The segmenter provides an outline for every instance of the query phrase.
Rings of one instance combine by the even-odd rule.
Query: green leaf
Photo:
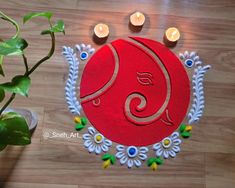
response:
[[[44,17],[48,19],[49,22],[50,20],[53,15],[53,13],[51,12],[32,12],[30,13],[25,15],[23,19],[23,23],[25,23],[33,18],[38,17]]]
[[[2,102],[5,97],[5,93],[4,89],[0,88],[0,102]]]
[[[17,22],[3,13],[3,12],[0,11],[0,18],[7,21],[11,23],[15,26],[16,30],[16,34],[11,38],[17,38],[19,35],[19,26]]]
[[[28,45],[27,41],[21,38],[14,38],[10,39],[4,42],[0,43],[0,55],[5,55],[3,56],[12,55],[22,55],[23,53],[23,51]]]
[[[7,145],[3,144],[0,144],[0,151],[4,150],[5,149]]]
[[[23,23],[25,23],[33,18],[38,17],[44,17],[48,19],[49,22],[50,20],[53,15],[53,13],[49,12],[33,12],[31,13],[30,13],[24,16],[23,19]]]
[[[19,76],[14,77],[11,82],[7,82],[7,83],[0,84],[0,88],[4,89],[5,91],[14,93],[19,94],[24,96],[28,96],[28,92],[31,82],[30,78],[27,76],[17,75]]]
[[[7,145],[1,144],[0,145],[0,151],[4,150],[5,149]]]
[[[189,138],[191,135],[191,133],[186,131],[182,133],[181,132],[181,136],[184,138]]]
[[[156,158],[149,158],[147,161],[147,165],[150,166],[155,162]]]
[[[14,112],[10,112],[3,114],[0,119],[0,144],[3,145],[26,145],[31,143],[30,134],[30,133],[26,120],[20,115]]]
[[[55,33],[62,32],[65,34],[65,32],[64,28],[65,28],[63,20],[59,20],[55,23],[56,24],[52,26],[51,31]]]
[[[107,159],[111,159],[112,155],[107,153],[103,155],[101,159],[104,161],[109,160]]]
[[[3,76],[5,76],[2,66],[4,57],[3,55],[0,55],[0,74]]]
[[[84,125],[86,125],[88,120],[87,119],[87,118],[82,117],[81,120],[82,125],[86,126]]]
[[[40,33],[43,35],[53,33],[51,32],[56,33],[63,32],[65,34],[64,26],[65,28],[63,20],[58,20],[55,25],[53,25],[50,29],[46,30],[44,30]]]
[[[41,35],[44,35],[52,33],[51,30],[43,30],[41,33]]]
[[[184,133],[184,131],[186,127],[186,125],[185,124],[181,124],[180,129],[181,134],[183,131]]]
[[[159,157],[158,156],[155,160],[155,162],[159,165],[163,164],[163,160]]]
[[[75,125],[75,129],[78,131],[81,131],[85,126],[79,123]]]
[[[110,160],[112,165],[114,165],[116,162],[116,157],[113,155],[111,155]]]

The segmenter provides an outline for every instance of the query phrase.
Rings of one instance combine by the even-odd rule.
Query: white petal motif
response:
[[[154,150],[157,150],[162,147],[161,143],[156,143],[158,144],[154,144],[153,147]]]
[[[104,143],[106,146],[111,146],[112,145],[112,141],[111,141],[107,139],[106,140],[105,138]]]
[[[134,163],[136,167],[140,167],[141,165],[141,161],[137,159],[136,160],[135,158]]]
[[[100,154],[101,152],[101,147],[100,146],[96,146],[95,148],[95,152],[96,154]]]
[[[196,62],[197,60],[198,62],[200,58],[198,57],[200,56],[196,56],[192,59]]]
[[[79,46],[81,46],[81,51],[84,51],[86,47],[87,46],[83,43]]]
[[[169,153],[170,156],[174,158],[176,155],[176,153],[174,151],[170,150]]]
[[[91,140],[87,140],[84,142],[84,146],[87,148],[92,144]]]
[[[177,139],[173,140],[174,145],[180,145],[182,141],[180,139]]]
[[[81,53],[81,49],[80,45],[76,45],[75,47],[77,50],[78,51]]]
[[[107,152],[109,150],[108,145],[107,147],[104,143],[103,145],[102,143],[101,148],[103,152]]]
[[[85,134],[83,134],[83,139],[86,140],[91,140],[91,135],[87,133]]]
[[[90,153],[95,151],[95,144],[94,146],[93,144],[89,146],[88,149],[88,150]]]
[[[160,148],[156,151],[156,154],[158,157],[162,156],[163,152],[163,150],[164,149]]]
[[[178,138],[179,137],[179,133],[178,132],[174,132],[173,134],[172,132],[171,139],[173,140]]]
[[[116,155],[115,155],[117,159],[118,159],[122,158],[125,154],[122,152],[117,152]]]
[[[174,152],[178,153],[180,151],[180,147],[179,146],[175,146],[172,148]]]
[[[96,133],[96,131],[93,127],[89,127],[88,130],[88,132],[92,135]]]
[[[142,153],[140,153],[138,157],[142,160],[143,160],[147,159],[147,155]]]
[[[189,58],[189,53],[190,52],[186,51],[184,52],[184,56],[186,59]]]
[[[134,163],[133,160],[129,159],[127,163],[128,168],[131,168],[132,167]]]
[[[146,147],[140,147],[139,149],[140,153],[147,153],[148,152],[148,148]]]
[[[192,58],[196,56],[198,54],[196,52],[192,51],[190,54],[190,58]]]
[[[91,45],[89,43],[85,48],[85,50],[89,50],[91,47]]]
[[[89,49],[88,52],[89,54],[93,54],[95,51],[95,49],[93,48]]]
[[[122,165],[126,163],[128,159],[126,156],[123,156],[120,160],[120,164]]]
[[[117,145],[116,148],[117,151],[124,151],[125,147],[122,145]]]
[[[166,150],[164,150],[163,153],[163,155],[165,159],[169,158],[169,152]]]
[[[184,54],[180,53],[179,52],[179,56],[181,60],[184,60],[185,58]]]

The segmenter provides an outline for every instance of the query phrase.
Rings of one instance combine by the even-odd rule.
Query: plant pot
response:
[[[25,118],[26,121],[28,125],[30,132],[32,133],[36,127],[38,122],[38,119],[36,113],[27,109],[20,109],[8,108],[3,112],[14,112],[18,113]]]

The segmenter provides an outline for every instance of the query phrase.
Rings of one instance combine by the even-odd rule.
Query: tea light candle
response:
[[[97,24],[94,28],[94,33],[96,37],[100,38],[104,38],[108,37],[109,33],[109,29],[108,25],[101,23]]]
[[[173,42],[173,43],[178,41],[180,37],[180,33],[178,29],[174,27],[170,27],[172,28],[168,28],[165,33],[165,37],[168,42]]]
[[[137,12],[133,13],[130,17],[130,23],[134,26],[143,26],[143,25],[145,21],[145,17],[143,13],[139,12]]]

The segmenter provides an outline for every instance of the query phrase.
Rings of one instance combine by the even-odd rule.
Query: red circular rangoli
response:
[[[133,37],[129,40],[124,40],[120,39],[102,47],[91,58],[85,67],[82,77],[80,87],[80,96],[83,109],[88,119],[97,130],[107,138],[120,144],[127,145],[144,146],[156,143],[168,136],[175,131],[183,120],[186,114],[190,99],[190,86],[187,74],[183,66],[176,56],[167,48],[163,45],[155,41],[137,37]]]

